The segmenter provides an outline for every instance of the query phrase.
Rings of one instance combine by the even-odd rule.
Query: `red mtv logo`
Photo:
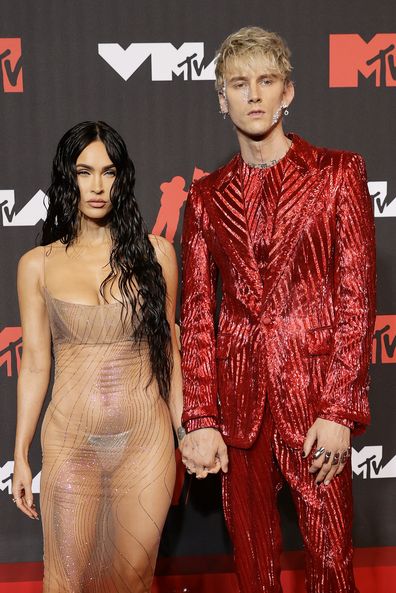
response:
[[[396,34],[377,34],[367,43],[357,34],[330,34],[329,61],[329,87],[358,87],[359,79],[359,73],[365,78],[375,78],[375,87],[391,87],[396,86]]]
[[[4,92],[8,93],[17,92],[23,92],[22,60],[21,53],[21,38],[0,38],[0,58],[2,83]]]
[[[396,363],[396,315],[377,315],[372,350],[372,363]]]
[[[0,333],[0,368],[5,364],[8,377],[15,376],[19,371],[22,349],[22,332],[21,327],[5,327]]]
[[[171,181],[162,183],[160,189],[162,193],[161,200],[161,205],[152,232],[154,234],[160,235],[166,229],[165,237],[169,241],[173,243],[175,234],[178,226],[181,208],[186,200],[188,193],[185,189],[186,180],[180,176],[174,176]],[[198,179],[207,173],[195,166],[193,174],[193,181]]]

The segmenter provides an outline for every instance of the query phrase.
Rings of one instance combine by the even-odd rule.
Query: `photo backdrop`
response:
[[[354,0],[304,0],[199,1],[185,0],[66,0],[0,0],[0,255],[1,277],[0,328],[0,563],[35,562],[42,559],[41,525],[22,516],[10,501],[16,407],[16,383],[22,345],[15,284],[18,258],[36,244],[45,212],[44,201],[53,154],[60,136],[75,123],[89,119],[107,121],[124,136],[136,167],[136,194],[149,230],[168,237],[179,254],[183,209],[190,181],[224,164],[238,148],[232,125],[219,114],[214,85],[214,52],[225,36],[240,27],[253,24],[277,31],[286,38],[292,51],[296,96],[284,125],[315,144],[360,152],[366,160],[376,219],[378,259],[378,316],[373,345],[372,386],[372,424],[364,436],[354,440],[353,461],[355,504],[355,542],[357,547],[396,546],[396,444],[395,427],[396,345],[395,258],[396,213],[396,175],[395,168],[396,26],[393,0],[371,3]],[[229,555],[230,548],[221,513],[220,483],[216,477],[200,482],[180,477],[161,545],[160,560],[184,558],[202,559],[202,571],[211,558]],[[281,496],[285,549],[294,550],[301,545],[287,492]],[[38,430],[30,454],[35,493],[39,492],[40,444]]]

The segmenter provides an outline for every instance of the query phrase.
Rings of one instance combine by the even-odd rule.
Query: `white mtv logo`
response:
[[[374,213],[375,217],[396,217],[396,197],[391,198],[387,198],[387,185],[388,185],[386,181],[374,181],[368,183],[369,193],[373,199],[374,207]]]
[[[383,455],[383,446],[364,446],[359,452],[352,448],[352,467],[354,475],[362,475],[363,479],[388,478],[396,478],[396,454],[385,466],[382,461]]]
[[[4,465],[0,467],[0,490],[9,492],[7,493],[12,495],[12,476],[14,469],[14,461],[7,461]],[[40,482],[41,472],[35,476],[32,482],[32,493],[40,493]]]
[[[0,209],[3,226],[35,226],[40,220],[45,220],[47,213],[47,197],[42,190],[38,190],[37,192],[26,205],[22,207],[20,211],[16,213],[15,204],[15,194],[14,190],[0,190]]]
[[[98,43],[98,53],[126,82],[140,66],[151,56],[151,75],[153,81],[173,81],[173,73],[178,77],[183,76],[183,80],[215,80],[215,70],[214,59],[207,67],[203,66],[204,52],[204,42],[185,42],[177,49],[170,42],[164,43],[131,43],[127,49],[123,49],[118,43]]]

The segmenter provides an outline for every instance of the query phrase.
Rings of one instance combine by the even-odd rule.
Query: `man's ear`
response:
[[[225,91],[221,90],[219,91],[218,92],[218,96],[220,108],[220,112],[223,114],[227,114],[228,112],[228,105],[227,100],[224,94],[224,92]]]
[[[295,91],[294,83],[292,81],[288,80],[286,80],[284,85],[283,98],[283,103],[287,106],[289,106],[293,100],[294,99]]]

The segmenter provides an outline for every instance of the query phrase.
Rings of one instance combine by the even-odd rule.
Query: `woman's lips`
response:
[[[95,208],[102,208],[106,205],[106,201],[100,200],[89,200],[88,203],[91,206]]]

